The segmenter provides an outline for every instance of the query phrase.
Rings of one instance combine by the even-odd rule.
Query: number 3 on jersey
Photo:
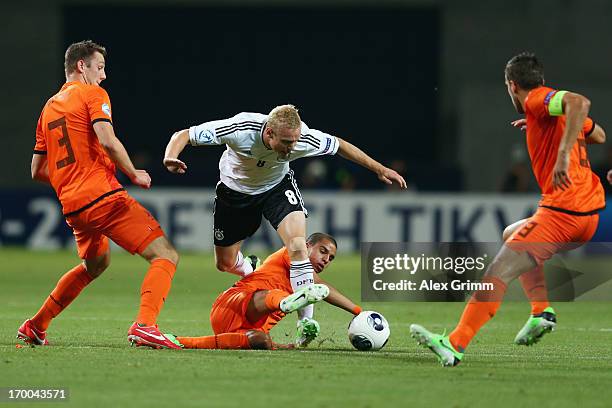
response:
[[[298,204],[298,200],[293,191],[291,190],[287,190],[286,189],[285,194],[288,199],[289,203],[293,205],[297,205]]]
[[[66,157],[56,162],[57,169],[60,169],[68,165],[72,164],[76,162],[73,149],[72,148],[68,134],[65,116],[61,118],[51,122],[49,122],[48,127],[50,131],[56,128],[61,127],[62,133],[62,137],[58,139],[59,145],[61,146],[65,146],[68,154]]]

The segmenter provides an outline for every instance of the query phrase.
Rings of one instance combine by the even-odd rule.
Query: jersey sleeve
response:
[[[43,133],[42,128],[42,112],[37,123],[35,145],[33,153],[36,154],[46,154],[47,152],[46,140]]]
[[[595,122],[589,117],[587,117],[584,122],[583,125],[583,130],[585,137],[587,137],[594,131],[595,127]]]
[[[247,113],[240,113],[229,119],[217,120],[203,123],[189,128],[189,139],[192,146],[215,145],[221,145],[230,143],[237,138],[240,131],[249,130],[261,130],[263,122]]]
[[[556,91],[553,93],[551,92],[552,95],[547,95],[547,98],[545,100],[545,104],[547,101],[548,112],[550,116],[563,116],[563,104],[562,106],[563,97],[568,91]]]
[[[526,101],[525,106],[525,111],[530,114],[539,119],[543,119],[550,116],[548,111],[548,107],[550,100],[554,95],[557,91],[547,88],[539,88],[535,90],[530,92]]]
[[[339,142],[336,137],[315,129],[310,129],[307,125],[302,122],[301,135],[294,150],[302,152],[303,157],[327,155],[335,155],[339,147]]]
[[[106,90],[98,86],[91,86],[86,93],[85,100],[90,117],[91,124],[101,121],[105,121],[112,124],[112,116],[110,99]]]

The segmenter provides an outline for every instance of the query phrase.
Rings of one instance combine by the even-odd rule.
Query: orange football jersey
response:
[[[605,200],[604,191],[598,176],[591,171],[586,148],[585,133],[592,131],[594,124],[591,119],[586,120],[576,142],[571,151],[570,158],[569,175],[572,181],[572,185],[564,190],[559,189],[553,190],[553,170],[556,162],[559,145],[566,125],[566,115],[556,116],[551,116],[549,109],[549,103],[557,91],[551,88],[542,86],[530,91],[525,102],[525,111],[527,123],[527,144],[534,174],[541,190],[542,196],[539,205],[551,209],[581,215],[595,212],[605,207]]]
[[[46,154],[50,180],[63,207],[63,214],[69,215],[88,207],[102,198],[122,189],[115,176],[115,166],[99,142],[92,125],[98,121],[107,121],[111,123],[111,107],[109,97],[105,90],[99,86],[84,84],[80,82],[68,82],[63,85],[59,92],[49,99],[43,109],[37,125],[34,154]]]

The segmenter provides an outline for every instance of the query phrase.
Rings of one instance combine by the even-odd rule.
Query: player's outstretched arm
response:
[[[316,284],[322,284],[326,285],[329,289],[329,295],[325,299],[326,302],[345,310],[353,314],[359,314],[361,308],[340,292],[331,285],[323,280],[318,276],[320,274],[314,273],[314,280]]]
[[[407,185],[403,177],[393,170],[384,166],[369,156],[359,148],[344,140],[338,137],[339,144],[338,153],[344,158],[352,161],[376,173],[380,180],[387,184],[392,184],[394,181],[398,183],[401,188],[407,188]]]
[[[166,148],[163,163],[167,170],[176,174],[184,174],[188,168],[185,163],[177,158],[189,142],[189,133],[188,129],[184,129],[173,134]]]
[[[50,184],[47,156],[42,154],[33,154],[31,165],[31,171],[32,179],[41,182],[45,183]]]
[[[127,177],[128,176],[132,183],[142,188],[149,189],[151,184],[151,178],[145,170],[139,170],[135,168],[124,146],[115,135],[112,125],[108,122],[104,121],[98,121],[92,125],[100,143],[111,159]]]
[[[601,144],[605,143],[606,139],[606,135],[604,129],[599,126],[598,124],[594,124],[594,128],[590,135],[589,134],[586,138],[586,143],[589,144]]]
[[[577,140],[579,133],[583,129],[583,124],[588,115],[590,107],[590,101],[585,97],[575,93],[568,92],[562,95],[562,108],[566,118],[566,124],[562,138],[558,149],[557,158],[553,172],[553,189],[559,188],[563,190],[571,185],[571,179],[569,175],[570,153]]]

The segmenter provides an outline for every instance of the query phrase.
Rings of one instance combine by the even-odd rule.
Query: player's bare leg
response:
[[[413,324],[410,328],[412,336],[416,338],[419,343],[429,348],[437,355],[441,363],[445,366],[455,366],[461,361],[463,354],[469,343],[483,325],[494,316],[500,305],[508,285],[513,280],[536,267],[536,263],[526,251],[517,252],[504,244],[484,275],[482,282],[492,284],[493,290],[482,290],[475,292],[465,308],[458,325],[448,337],[430,332],[420,325]]]
[[[289,253],[291,260],[290,277],[292,288],[296,291],[306,286],[314,284],[314,270],[308,257],[305,234],[306,226],[305,214],[301,211],[295,211],[288,214],[279,225],[277,231]],[[314,305],[309,305],[302,309],[298,310],[298,318],[296,338],[296,344],[306,346],[319,334],[319,324],[313,319],[314,313]]]
[[[290,294],[279,289],[275,290],[259,290],[255,292],[248,303],[245,317],[246,317],[249,322],[254,323],[262,319],[266,316],[276,311],[280,311],[280,303],[284,297],[288,296]]]
[[[261,331],[255,330],[251,330],[245,333],[248,339],[249,344],[251,349],[258,350],[269,350],[290,349],[294,349],[296,345],[292,344],[283,344],[275,343],[272,339],[269,333],[265,333]]]
[[[290,275],[291,284],[294,291],[310,285],[314,284],[314,271],[308,256],[305,234],[305,216],[303,212],[299,211],[295,211],[288,214],[281,222],[278,227],[277,231],[284,244],[288,251],[289,256],[291,260]],[[311,315],[307,317],[312,317],[312,313]]]
[[[128,340],[133,344],[158,348],[168,348],[179,349],[181,348],[169,340],[157,329],[156,321],[170,289],[172,280],[179,260],[179,255],[167,238],[161,236],[154,240],[141,252],[141,256],[149,262],[150,266],[141,286],[141,301],[138,316],[128,332]]]
[[[277,231],[284,245],[287,249],[290,257],[292,261],[308,259],[308,254],[305,235],[306,231],[306,223],[305,214],[301,211],[295,211],[288,214],[281,222],[278,227]]]
[[[274,344],[269,334],[261,331],[255,330],[251,330],[245,333],[248,340],[250,348],[256,350],[269,350],[273,349]]]
[[[524,291],[532,306],[532,314],[536,314],[540,313],[549,306],[545,281],[542,267],[541,265],[523,274],[519,278]],[[503,241],[505,242],[517,231],[524,227],[530,219],[526,218],[518,221],[505,228],[502,237]]]
[[[255,256],[253,260],[251,256],[245,257],[240,250],[242,245],[243,241],[240,241],[227,247],[215,245],[215,257],[216,267],[219,271],[231,273],[243,277],[250,275],[256,267],[259,261]]]
[[[166,259],[173,263],[177,265],[179,261],[179,254],[173,246],[166,237],[162,236],[152,241],[142,252],[140,255],[146,260],[151,263],[158,259]]]
[[[106,270],[110,263],[110,251],[108,250],[101,255],[87,259],[72,269],[62,276],[54,289],[36,314],[32,318],[25,321],[18,329],[17,337],[28,344],[39,345],[47,345],[46,331],[52,320],[60,314],[81,292],[85,287]]]
[[[543,271],[543,265],[539,265],[534,269],[523,274],[519,278],[520,282],[525,294],[531,305],[531,313],[525,324],[519,331],[515,337],[514,344],[521,345],[530,345],[534,344],[540,340],[542,336],[554,330],[556,326],[556,313],[549,303],[546,283]],[[514,232],[523,227],[529,220],[529,218],[518,221],[505,228],[502,237],[504,242],[508,240]]]
[[[503,245],[499,252],[489,267],[484,277],[495,277],[502,281],[507,285],[524,273],[535,268],[537,265],[532,256],[525,251],[516,251],[507,245]]]
[[[542,265],[540,265],[533,269],[523,274],[519,278],[521,284],[526,296],[530,302],[532,307],[532,315],[536,315],[541,314],[544,310],[550,306],[548,299],[548,295]],[[518,221],[505,228],[502,236],[504,243],[518,230],[524,227],[525,225],[530,219],[526,218]]]
[[[95,279],[101,275],[109,266],[111,261],[111,257],[110,250],[107,250],[105,253],[99,256],[84,260],[84,264],[86,268],[88,275],[93,279]]]

